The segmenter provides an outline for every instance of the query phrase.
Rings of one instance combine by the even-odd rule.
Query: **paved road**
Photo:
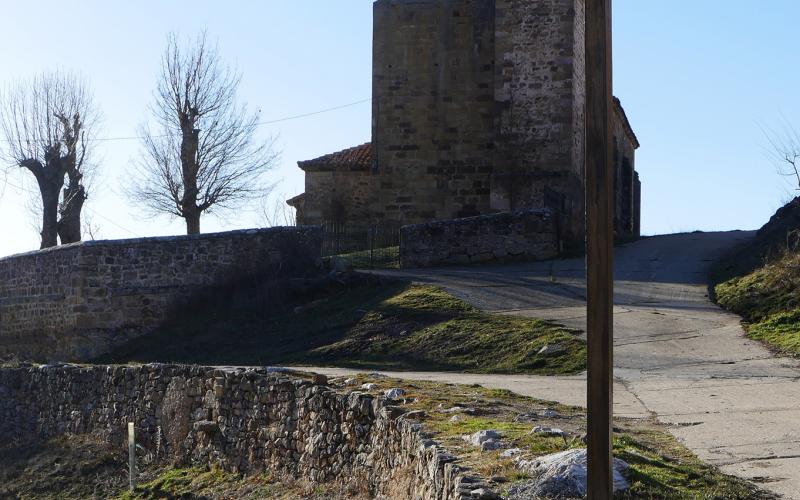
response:
[[[615,319],[615,414],[634,417],[652,415],[672,426],[670,431],[703,459],[720,466],[724,471],[761,482],[765,488],[800,500],[800,363],[789,359],[776,358],[760,345],[745,338],[737,316],[724,312],[708,300],[706,278],[709,264],[730,246],[753,236],[748,232],[682,234],[652,237],[616,250]],[[552,262],[391,272],[418,282],[436,284],[486,311],[551,319],[572,327],[585,329],[585,283],[582,259]],[[583,406],[585,401],[585,375],[570,377],[503,376],[436,373],[391,373],[402,378],[480,384],[509,389],[522,394]],[[319,369],[330,374],[345,374],[347,370]]]

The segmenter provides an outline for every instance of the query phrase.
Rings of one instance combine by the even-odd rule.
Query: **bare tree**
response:
[[[83,230],[83,236],[85,240],[94,241],[102,238],[101,229],[102,229],[100,225],[94,218],[87,215],[84,219]]]
[[[762,130],[770,144],[769,153],[776,165],[779,174],[791,178],[793,185],[796,181],[796,188],[800,191],[800,135],[797,130],[787,123],[784,127],[782,132],[778,133],[771,129],[762,129]]]
[[[5,140],[4,157],[12,163],[29,171],[35,178],[39,189],[41,213],[41,248],[57,246],[59,237],[63,244],[81,241],[81,212],[88,195],[84,179],[90,169],[91,136],[99,118],[86,80],[73,73],[57,71],[41,74],[30,80],[7,86],[0,97],[0,126]]]
[[[297,226],[297,221],[296,212],[294,208],[288,205],[285,200],[286,196],[282,193],[275,194],[275,190],[271,190],[262,198],[259,213],[259,220],[264,227],[291,226]]]
[[[157,126],[155,133],[147,126],[142,127],[144,157],[137,161],[139,173],[137,182],[129,191],[133,198],[154,213],[168,214],[185,219],[188,234],[200,233],[200,215],[221,208],[233,208],[246,200],[259,197],[263,191],[262,174],[272,166],[278,156],[273,150],[274,140],[259,142],[256,138],[258,114],[248,112],[247,107],[236,100],[241,76],[222,63],[217,48],[208,44],[206,34],[202,32],[188,48],[181,47],[175,35],[170,35],[162,61],[161,74],[151,111]]]

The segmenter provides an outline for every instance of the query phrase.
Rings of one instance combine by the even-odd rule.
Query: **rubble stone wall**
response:
[[[560,250],[558,219],[547,210],[522,210],[460,219],[405,226],[401,230],[401,267],[408,268],[488,262],[500,262],[518,260],[543,260],[556,257]]]
[[[386,399],[359,392],[340,393],[329,387],[283,373],[269,373],[265,370],[223,370],[207,367],[162,365],[77,367],[55,365],[0,369],[0,442],[46,439],[66,433],[93,434],[124,450],[127,444],[127,422],[134,422],[138,442],[153,463],[209,465],[235,472],[270,470],[310,479],[314,483],[336,482],[366,490],[370,496],[409,499],[466,499],[481,496],[471,493],[483,487],[478,479],[465,476],[452,457],[442,452],[435,442],[426,437],[423,427]]]
[[[189,236],[86,242],[0,259],[0,355],[9,354],[40,359],[81,360],[89,359],[130,338],[144,333],[164,319],[171,309],[197,296],[245,279],[275,280],[305,276],[319,271],[322,235],[319,227],[300,227],[251,230]]]

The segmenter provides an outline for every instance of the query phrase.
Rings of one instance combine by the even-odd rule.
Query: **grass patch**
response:
[[[762,341],[783,353],[797,356],[800,355],[800,309],[795,309],[789,312],[774,314],[762,321],[754,324],[748,325],[748,336],[753,339]]]
[[[120,491],[127,483],[125,450],[111,448],[107,441],[87,435],[78,436],[65,435],[43,443],[7,444],[0,445],[0,499],[35,499],[74,500],[108,498],[108,492]]]
[[[127,491],[118,496],[117,500],[201,499],[266,498],[285,500],[302,498],[307,499],[323,499],[335,497],[339,493],[324,486],[313,486],[308,483],[292,480],[284,477],[280,479],[268,472],[249,475],[229,473],[217,468],[192,467],[190,468],[166,468],[152,474],[153,478],[137,486],[134,492]]]
[[[443,448],[457,457],[457,464],[490,481],[490,486],[496,491],[505,495],[514,483],[531,479],[517,467],[513,459],[501,457],[501,451],[482,452],[464,440],[463,436],[490,429],[500,432],[505,449],[520,448],[524,459],[528,460],[544,455],[584,446],[580,438],[586,431],[586,415],[583,409],[522,396],[503,390],[488,389],[477,385],[469,386],[417,381],[413,382],[358,376],[358,383],[371,382],[378,386],[373,393],[396,387],[406,390],[401,406],[408,410],[424,410],[423,424]],[[776,497],[741,479],[726,475],[701,461],[667,432],[665,427],[653,420],[614,418],[614,455],[626,461],[630,467],[628,477],[632,489],[615,497],[622,499],[727,499],[771,499]],[[567,433],[567,439],[531,433],[533,426],[558,427]]]
[[[777,313],[789,311],[800,307],[800,254],[787,252],[775,260],[742,277],[737,277],[717,285],[715,289],[717,301],[725,307],[741,315],[750,322],[759,322]]]
[[[345,253],[337,256],[346,260],[355,268],[390,269],[398,269],[400,266],[400,246],[392,246],[390,247],[377,248],[372,251],[368,250]]]
[[[336,289],[281,313],[266,313],[258,305],[227,304],[221,307],[208,307],[178,316],[160,327],[152,334],[135,340],[97,361],[104,362],[162,362],[251,365],[302,364],[406,370],[417,369],[501,373],[569,374],[585,370],[586,344],[576,332],[554,324],[534,319],[484,313],[436,287],[391,282]],[[550,353],[538,354],[546,344],[551,346]]]
[[[750,338],[764,342],[773,349],[781,353],[794,356],[800,355],[800,253],[784,252],[783,254],[747,275],[718,284],[715,288],[716,301],[725,308],[742,316],[745,320],[744,326]]]
[[[764,342],[775,351],[792,356],[800,356],[800,251],[797,247],[800,236],[800,197],[779,210],[769,223],[760,230],[753,241],[735,250],[716,264],[712,276],[714,297],[720,305],[744,318],[744,326],[750,338]]]
[[[704,463],[682,446],[670,435],[654,429],[638,429],[630,427],[623,432],[616,435],[614,439],[614,455],[628,463],[630,467],[628,477],[631,487],[629,491],[616,497],[627,499],[728,499],[773,498],[769,494],[758,491],[747,482],[722,474],[719,470]]]

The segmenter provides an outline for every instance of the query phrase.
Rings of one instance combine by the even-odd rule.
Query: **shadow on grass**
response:
[[[544,321],[483,313],[438,288],[370,279],[348,286],[330,286],[278,307],[271,307],[259,298],[259,286],[238,290],[235,297],[223,297],[181,310],[152,333],[133,341],[96,361],[104,363],[137,362],[163,362],[217,365],[248,365],[253,366],[307,364],[373,369],[468,371],[475,372],[556,374],[580,372],[585,368],[585,344],[574,331]]]

